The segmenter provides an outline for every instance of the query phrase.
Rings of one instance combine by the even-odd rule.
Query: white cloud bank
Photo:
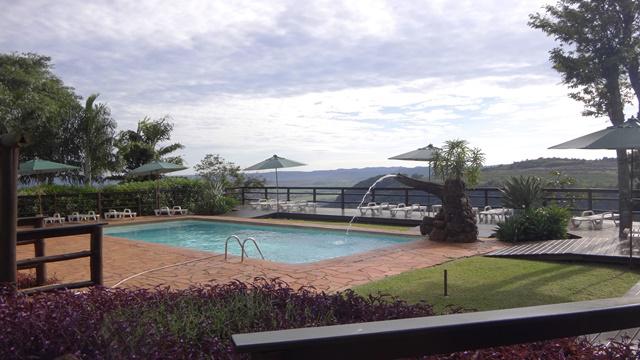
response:
[[[51,56],[62,79],[84,96],[100,91],[102,100],[108,103],[121,128],[130,128],[145,115],[156,117],[169,113],[175,121],[175,140],[187,145],[184,155],[192,166],[207,153],[218,153],[244,167],[276,153],[311,165],[303,169],[400,165],[386,158],[431,143],[438,145],[447,139],[462,138],[485,151],[489,165],[543,156],[599,157],[613,153],[590,151],[550,151],[548,147],[607,125],[604,119],[587,119],[580,117],[581,105],[570,100],[547,61],[547,53],[554,43],[538,31],[527,27],[528,14],[539,10],[545,1],[331,1],[200,1],[42,1],[6,2],[0,15],[0,51],[32,51]]]

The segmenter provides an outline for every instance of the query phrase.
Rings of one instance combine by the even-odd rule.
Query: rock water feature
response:
[[[478,231],[476,220],[473,210],[465,191],[465,184],[462,180],[450,179],[445,181],[444,185],[431,182],[420,181],[400,174],[390,174],[381,177],[373,183],[363,197],[358,207],[362,206],[377,184],[386,179],[394,177],[399,182],[415,189],[425,191],[439,198],[443,205],[439,212],[433,217],[424,216],[420,229],[422,235],[429,235],[429,239],[434,241],[464,243],[477,241]],[[348,236],[352,226],[358,215],[358,213],[351,218],[345,234],[345,241]]]
[[[462,180],[450,179],[446,180],[444,184],[445,185],[421,181],[402,175],[397,175],[396,180],[406,185],[416,189],[425,191],[441,199],[443,207],[433,218],[429,217],[424,217],[420,228],[423,235],[429,235],[430,240],[444,242],[472,242],[477,241],[478,230],[475,216],[468,198],[465,192],[465,185]]]

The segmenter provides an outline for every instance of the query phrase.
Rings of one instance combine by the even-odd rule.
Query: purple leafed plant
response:
[[[51,358],[66,355],[89,359],[113,358],[166,359],[217,358],[245,358],[234,353],[230,340],[230,334],[270,330],[351,323],[434,315],[432,307],[426,304],[408,304],[402,301],[377,296],[363,297],[349,291],[333,294],[319,293],[307,288],[295,290],[280,280],[256,279],[252,284],[233,282],[227,284],[196,287],[184,290],[171,290],[164,288],[134,290],[97,288],[80,293],[64,291],[36,295],[28,297],[7,289],[0,290],[0,359]],[[622,359],[637,357],[638,353],[627,344],[613,344],[607,347],[596,347],[586,342],[572,339],[550,341],[434,357],[428,359],[519,359],[523,358],[538,359]]]

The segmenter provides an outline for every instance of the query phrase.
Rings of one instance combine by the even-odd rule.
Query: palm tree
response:
[[[103,103],[96,104],[96,100],[100,94],[92,94],[87,99],[84,108],[81,113],[79,125],[82,163],[85,184],[91,184],[95,177],[102,175],[105,171],[114,169],[115,162],[114,151],[114,144],[116,124],[115,120],[111,116],[110,109]]]
[[[185,147],[179,143],[164,145],[162,144],[170,140],[173,126],[168,115],[156,120],[151,120],[148,116],[138,122],[136,131],[131,130],[121,131],[117,140],[118,153],[124,164],[125,171],[131,170],[151,161],[160,160],[182,165],[184,161],[181,156],[170,156],[170,154]]]

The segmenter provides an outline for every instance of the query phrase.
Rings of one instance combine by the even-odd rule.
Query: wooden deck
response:
[[[618,229],[613,223],[606,222],[602,230],[574,229],[569,233],[581,237],[575,239],[553,240],[549,241],[525,243],[509,247],[487,254],[487,256],[498,257],[526,258],[552,260],[580,260],[627,264],[631,261],[635,264],[640,263],[640,237],[634,236],[632,256],[630,260],[630,244],[629,239],[619,239],[618,234]]]

